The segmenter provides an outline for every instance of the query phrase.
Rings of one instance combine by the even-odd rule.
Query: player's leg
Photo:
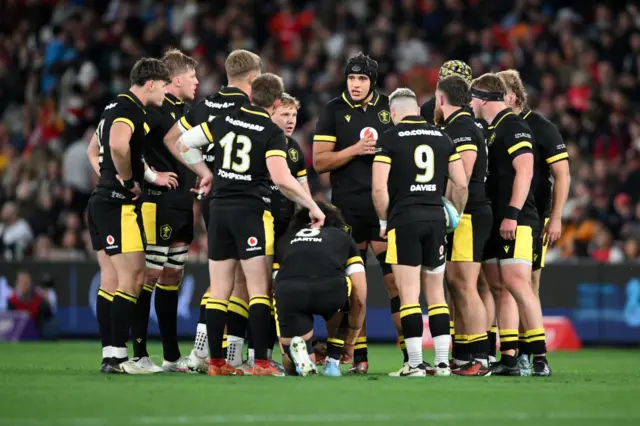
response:
[[[193,234],[192,218],[184,217],[190,221],[184,224],[191,233],[182,231],[177,233],[177,241],[172,241],[169,250],[167,262],[164,266],[162,273],[155,290],[155,307],[163,348],[163,370],[169,372],[188,372],[189,368],[186,358],[181,357],[177,336],[178,303],[180,286],[183,278],[184,267],[188,257],[188,245],[185,241],[191,241]],[[186,211],[188,216],[192,216],[190,211]]]
[[[347,277],[316,283],[310,283],[308,287],[309,296],[309,309],[308,313],[321,316],[326,321],[330,319],[337,313],[341,311],[348,311],[349,305],[349,299],[351,288],[351,284],[348,277]],[[342,375],[340,369],[340,362],[345,346],[345,340],[348,331],[348,327],[341,327],[335,335],[328,339],[327,344],[327,354],[323,364],[323,375],[334,377],[338,377]],[[310,342],[311,349],[314,345]]]
[[[126,372],[130,374],[148,374],[149,372],[138,367],[135,362],[128,360],[127,342],[138,297],[143,288],[146,272],[144,247],[145,243],[141,212],[138,206],[125,204],[111,210],[115,213],[111,218],[112,222],[111,226],[118,227],[117,237],[113,235],[114,243],[106,247],[105,252],[109,254],[118,279],[118,289],[115,294],[112,304],[112,340],[114,361]]]
[[[478,291],[483,303],[485,309],[487,322],[486,323],[486,327],[488,339],[488,362],[490,364],[496,361],[497,335],[497,322],[495,300],[493,294],[485,276],[484,267],[483,267],[480,272],[478,279]]]
[[[243,363],[243,350],[248,323],[249,312],[248,295],[245,278],[239,263],[235,271],[234,286],[229,302],[227,317],[227,361],[232,367],[240,368]]]
[[[392,266],[393,272],[401,301],[400,316],[404,339],[409,359],[398,376],[403,377],[426,377],[426,366],[423,360],[422,343],[423,325],[422,312],[419,301],[420,295],[420,266],[422,258],[422,251],[420,234],[414,226],[400,226],[388,231],[388,244],[386,262]]]
[[[544,227],[549,219],[545,218],[538,231],[536,237],[537,245],[535,246],[533,268],[532,267],[531,282],[532,290],[538,301],[541,302],[539,293],[541,274],[545,264],[545,259],[547,247],[547,243],[543,239],[542,231]],[[532,368],[532,374],[544,376],[552,373],[551,372],[547,362],[543,362],[543,359],[535,356]],[[526,342],[526,349],[527,361],[533,353],[532,343],[531,342]]]

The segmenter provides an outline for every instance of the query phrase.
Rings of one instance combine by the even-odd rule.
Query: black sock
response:
[[[357,338],[356,343],[354,349],[354,361],[356,364],[362,362],[368,362],[368,355],[367,336],[362,336]]]
[[[517,364],[517,360],[515,356],[502,354],[501,357],[500,362],[505,365],[512,368],[516,366]]]
[[[419,304],[410,304],[401,306],[400,311],[401,321],[405,343],[409,339],[422,338],[424,327],[422,317],[422,311]],[[418,353],[408,352],[408,358],[407,362],[411,362],[416,365],[410,365],[415,368],[422,361],[422,348],[421,345]],[[410,359],[412,355],[414,358]]]
[[[453,359],[463,361],[470,361],[472,360],[469,342],[466,335],[460,334],[455,334],[452,343],[454,350],[452,355]]]
[[[508,350],[517,350],[518,346],[518,329],[500,329],[499,333],[500,341],[500,351],[504,352]]]
[[[111,316],[112,346],[115,353],[112,360],[115,363],[120,363],[128,359],[127,350],[127,343],[136,306],[137,298],[134,296],[118,289],[115,294],[112,302],[111,311]]]
[[[224,360],[223,343],[227,313],[228,301],[208,298],[206,309],[207,309],[206,316],[207,331],[209,347],[210,359],[218,361]]]
[[[246,337],[247,347],[249,349],[254,349],[253,332],[252,334],[251,324],[249,323],[247,327]]]
[[[151,284],[145,284],[141,293],[138,298],[131,326],[131,335],[135,358],[149,357],[147,349],[147,337],[150,312],[151,298],[154,286]]]
[[[498,331],[496,326],[492,326],[490,330],[487,333],[489,345],[488,352],[489,350],[488,355],[493,357],[495,358],[496,357],[497,349],[497,331]]]
[[[198,323],[201,324],[206,324],[206,307],[209,296],[209,292],[208,291],[202,296],[200,304],[199,318]]]
[[[460,356],[458,350],[460,343],[460,339],[456,337],[455,325],[454,321],[449,320],[449,331],[451,336],[452,348],[452,358],[455,359],[460,359],[459,356]],[[461,336],[463,335],[458,335]]]
[[[345,342],[341,339],[335,338],[327,338],[327,357],[337,360],[340,360],[344,347]]]
[[[403,363],[407,363],[409,359],[405,341],[404,335],[400,335],[398,341],[399,341],[400,349],[402,350],[403,356]]]
[[[271,300],[267,295],[252,297],[249,303],[249,321],[252,332],[255,356],[255,361],[267,361],[267,351],[269,344],[271,319]]]
[[[163,348],[163,355],[164,359],[170,362],[176,362],[181,356],[178,343],[177,334],[177,321],[178,299],[179,285],[170,285],[164,283],[156,285],[155,306]]]
[[[450,316],[449,309],[447,304],[438,304],[434,305],[428,305],[428,315],[430,331],[431,335],[435,337],[436,336],[450,334]],[[405,335],[406,338],[406,332]]]
[[[273,350],[273,348],[277,341],[278,337],[277,326],[275,318],[275,313],[272,308],[270,319],[270,330],[268,341],[268,351],[269,349]],[[313,347],[312,340],[309,340],[308,344],[312,347]]]
[[[525,332],[526,346],[527,350],[529,351],[528,354],[539,355],[537,356],[546,354],[547,350],[546,345],[546,340],[544,328],[537,329],[532,329]]]
[[[395,314],[400,312],[401,301],[399,295],[394,297],[390,298],[390,307],[392,316]],[[408,356],[406,350],[406,345],[404,345],[404,338],[401,334],[398,337],[398,342],[403,353],[403,361],[405,364],[408,360]],[[385,254],[386,256],[386,251]]]
[[[467,340],[468,350],[470,354],[472,359],[486,359],[488,353],[489,347],[489,343],[486,332],[479,334],[473,334],[467,336]]]
[[[531,352],[529,352],[528,343],[525,338],[525,333],[523,332],[518,334],[518,350],[517,352],[518,356],[523,355],[527,355]]]
[[[105,353],[105,348],[109,348],[109,352],[112,345],[111,340],[112,339],[111,332],[111,308],[114,295],[101,288],[98,291],[98,297],[96,303],[96,313],[99,329],[100,338],[103,351],[102,364],[108,363],[111,357],[112,356]]]
[[[229,301],[227,316],[227,336],[234,336],[242,338],[246,335],[248,323],[249,311],[249,305],[242,299],[232,296]]]

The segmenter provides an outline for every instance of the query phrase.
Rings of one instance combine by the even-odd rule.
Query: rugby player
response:
[[[390,297],[392,316],[402,344],[399,316],[400,302],[390,266],[385,262],[387,246],[386,242],[379,236],[379,226],[371,198],[371,166],[378,136],[392,126],[390,114],[388,110],[388,97],[375,90],[376,86],[378,63],[361,52],[349,59],[345,68],[345,75],[347,82],[347,90],[326,104],[320,115],[313,141],[313,165],[318,174],[330,172],[331,190],[331,202],[341,210],[347,224],[347,229],[355,240],[361,252],[361,256],[366,263],[368,246],[378,259]],[[355,349],[353,363],[350,373],[366,373],[368,369],[368,361],[365,324]]]
[[[378,142],[379,153],[374,157],[373,172],[373,200],[380,223],[380,235],[388,237],[387,263],[391,264],[398,286],[401,301],[400,314],[406,347],[409,359],[398,376],[426,376],[427,365],[423,362],[422,349],[423,319],[419,300],[422,283],[428,305],[429,322],[435,349],[435,375],[446,376],[451,374],[448,359],[450,341],[449,326],[449,312],[444,293],[445,249],[446,220],[442,198],[449,176],[451,188],[451,200],[458,212],[463,212],[468,196],[468,185],[464,166],[450,137],[437,128],[428,124],[419,114],[420,110],[414,93],[408,89],[400,88],[390,95],[390,110],[395,127],[382,134]]]
[[[107,105],[88,148],[88,154],[95,169],[97,152],[99,181],[88,202],[88,223],[93,247],[97,254],[102,276],[97,303],[97,315],[103,350],[102,372],[139,374],[144,373],[128,356],[127,342],[137,299],[143,286],[145,277],[145,236],[140,205],[144,175],[143,155],[146,136],[149,128],[146,122],[146,105],[159,106],[163,103],[166,85],[169,81],[169,73],[165,64],[156,59],[142,58],[135,64],[130,73],[131,87],[127,92],[118,95],[115,100]]]
[[[485,184],[487,168],[487,149],[482,128],[467,109],[470,99],[468,82],[456,74],[439,81],[436,92],[435,118],[452,140],[462,160],[469,185],[469,197],[459,224],[453,234],[448,238],[446,275],[457,319],[455,323],[456,329],[455,339],[457,350],[454,359],[455,368],[453,372],[459,375],[475,375],[488,373],[488,344],[486,311],[477,289],[482,257],[485,245],[488,239],[493,219],[491,207],[486,193]],[[452,197],[447,192],[447,199]]]
[[[533,237],[538,232],[539,220],[531,185],[534,174],[534,160],[535,140],[527,123],[507,107],[504,100],[506,88],[500,77],[494,74],[485,74],[473,81],[471,87],[472,105],[475,116],[490,123],[487,189],[492,204],[494,219],[491,233],[484,255],[486,277],[498,295],[497,304],[501,358],[499,362],[492,365],[490,369],[492,375],[520,376],[515,355],[518,343],[519,311],[525,330],[525,338],[535,358],[534,362],[545,366],[534,375],[547,375],[551,374],[546,357],[546,344],[540,304],[530,285],[533,251]]]
[[[215,177],[210,206],[210,215],[208,231],[211,286],[207,307],[207,328],[210,354],[209,375],[243,375],[242,371],[229,365],[223,356],[222,343],[229,300],[233,287],[236,266],[239,262],[246,278],[249,297],[249,320],[255,347],[255,364],[251,375],[261,376],[284,375],[269,362],[267,355],[271,308],[271,299],[268,294],[274,245],[273,217],[270,211],[271,193],[269,177],[286,197],[308,209],[314,226],[321,226],[325,217],[311,197],[291,174],[286,162],[286,139],[284,133],[270,118],[279,105],[284,90],[281,78],[267,73],[255,78],[251,85],[251,105],[241,107],[239,111],[201,124],[183,134],[179,139],[176,147],[186,162],[200,175],[197,169],[202,164],[202,154],[199,147],[213,143]]]
[[[144,287],[137,301],[131,333],[135,359],[141,369],[146,369],[150,372],[188,372],[188,366],[181,356],[177,340],[177,325],[178,291],[188,253],[188,246],[193,239],[193,198],[190,192],[191,172],[170,154],[163,141],[165,135],[177,120],[184,115],[187,106],[186,102],[194,99],[198,81],[196,75],[196,61],[176,49],[169,49],[161,60],[168,68],[171,80],[166,89],[165,99],[161,107],[147,107],[146,121],[149,127],[145,149],[145,160],[149,167],[145,171],[145,179],[150,183],[143,191],[141,208],[147,241],[146,254],[147,274]],[[147,333],[152,293],[155,287],[155,305],[163,347],[163,363],[161,369],[150,359],[147,350]],[[166,188],[153,183],[157,178],[157,170],[170,174],[172,187]]]
[[[280,340],[285,353],[293,360],[298,374],[304,376],[317,374],[316,366],[310,356],[314,351],[312,343],[313,327],[313,315],[318,315],[328,320],[347,305],[349,306],[348,321],[349,331],[343,346],[335,344],[329,339],[328,352],[323,367],[323,376],[341,376],[339,365],[343,347],[351,356],[366,314],[366,276],[363,261],[353,239],[343,231],[344,219],[336,208],[326,203],[318,203],[325,216],[324,227],[312,229],[309,225],[309,212],[303,208],[293,218],[289,231],[278,240],[274,268],[275,283],[274,303]]]
[[[498,73],[506,85],[507,91],[505,99],[506,105],[511,108],[514,113],[520,115],[527,123],[532,131],[536,144],[536,159],[534,179],[532,185],[535,189],[534,196],[536,205],[541,222],[539,226],[543,234],[534,236],[534,246],[531,284],[534,292],[539,299],[540,278],[546,252],[547,246],[555,243],[559,239],[562,229],[562,212],[567,199],[571,180],[569,166],[569,158],[564,141],[555,125],[538,113],[531,110],[527,104],[527,94],[519,74],[516,70],[507,70]],[[530,363],[530,350],[526,341],[521,339],[519,343],[518,365],[522,374],[526,375],[531,370]],[[545,364],[539,363],[533,368],[544,369]]]
[[[173,126],[165,137],[165,142],[169,147],[173,147],[180,136],[187,131],[201,124],[211,122],[216,116],[225,116],[250,103],[249,98],[251,94],[251,84],[254,79],[261,74],[262,62],[259,56],[247,50],[233,50],[225,61],[225,69],[229,85],[223,87],[216,93],[208,96],[199,102]],[[235,366],[242,364],[242,350],[247,329],[248,313],[248,298],[244,276],[238,266],[236,280],[239,284],[234,287],[234,292],[231,296],[227,320],[228,324],[227,331],[231,347],[227,354],[231,363]],[[202,371],[207,371],[208,347],[206,325],[206,302],[209,295],[206,291],[201,300],[199,321],[197,326],[194,347],[187,359],[188,364],[191,369]],[[202,147],[204,163],[212,170],[214,166],[213,143]],[[209,206],[210,198],[204,197],[199,204],[206,227],[209,221]],[[173,154],[179,157],[179,153],[173,151]]]
[[[496,332],[496,328],[492,326],[495,316],[495,301],[482,271],[479,273],[478,290],[485,306],[488,322],[489,353],[495,362]],[[472,70],[470,66],[464,62],[459,60],[449,60],[444,63],[439,70],[438,81],[451,76],[460,76],[469,84],[471,84],[472,78]],[[429,123],[443,125],[435,115],[436,103],[436,97],[433,97],[422,105],[421,110],[421,114]],[[450,307],[453,312],[452,321],[450,325],[450,330],[453,341],[453,354],[455,360],[458,345],[455,339],[455,304],[451,302]],[[476,119],[476,122],[482,126],[483,133],[486,138],[488,132],[487,128],[488,126],[485,121]],[[464,106],[464,111],[473,114],[470,104]]]

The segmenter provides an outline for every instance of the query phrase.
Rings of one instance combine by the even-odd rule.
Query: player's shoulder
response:
[[[523,118],[528,125],[534,130],[539,130],[543,132],[557,132],[557,128],[551,121],[541,114],[535,111],[531,110],[524,114],[523,113]]]
[[[245,104],[228,115],[224,117],[221,116],[217,118],[234,126],[240,127],[267,135],[285,133],[272,120],[267,111],[262,108],[254,106],[250,104]]]
[[[299,143],[293,138],[289,136],[286,136],[287,144],[287,145],[289,149],[293,149],[298,151],[302,151],[301,150]]]
[[[334,111],[337,109],[344,109],[345,107],[349,107],[349,106],[345,98],[344,94],[339,95],[341,96],[337,96],[328,101],[324,106],[325,111]]]

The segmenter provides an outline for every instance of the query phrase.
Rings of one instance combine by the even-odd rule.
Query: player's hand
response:
[[[157,172],[152,166],[151,168],[157,175],[156,179],[155,179],[152,184],[163,187],[167,187],[170,189],[176,189],[178,186],[178,177],[176,173],[172,172]]]
[[[210,174],[198,179],[196,183],[196,188],[192,188],[190,191],[198,195],[197,199],[202,199],[202,197],[208,194],[211,188],[213,181],[213,174]]]
[[[516,238],[517,221],[512,219],[503,219],[500,228],[500,233],[501,237],[505,240],[515,240]]]
[[[381,220],[379,221],[380,227],[379,236],[383,239],[387,240],[387,221],[385,220]]]
[[[350,364],[353,362],[354,352],[354,345],[349,344],[345,343],[342,356],[341,359],[341,363],[344,364]]]
[[[357,142],[354,146],[355,154],[358,155],[371,155],[375,154],[376,148],[376,141],[374,137],[373,133],[365,133],[364,137]]]
[[[324,213],[320,210],[318,206],[316,204],[315,208],[310,210],[309,212],[309,216],[311,220],[312,226],[312,228],[319,228],[323,226],[324,225],[325,217]]]
[[[562,229],[561,219],[557,218],[551,218],[547,223],[544,228],[543,237],[543,243],[552,246],[560,238]]]
[[[137,200],[141,197],[142,191],[140,186],[139,183],[134,181],[134,188],[128,191],[135,195],[134,196],[131,201],[135,201]],[[116,178],[123,187],[128,190],[125,186],[124,184],[124,180],[117,174],[116,173]]]

